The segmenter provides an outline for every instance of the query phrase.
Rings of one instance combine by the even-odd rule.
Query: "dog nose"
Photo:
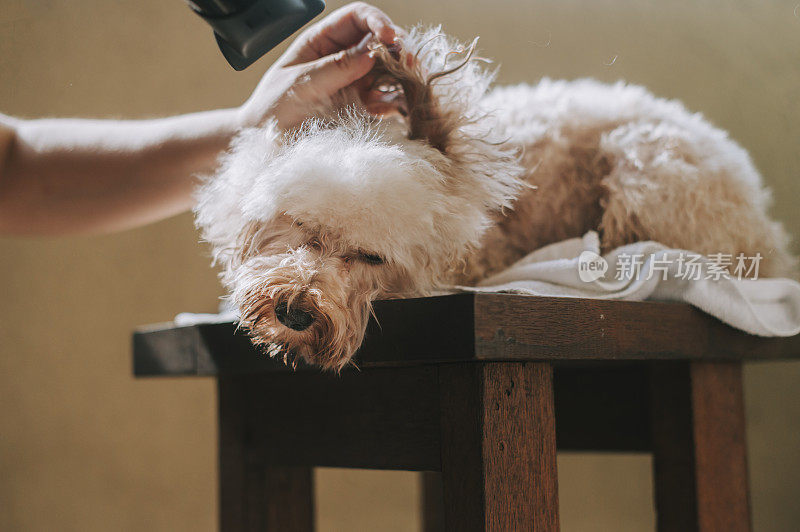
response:
[[[284,302],[275,307],[275,313],[277,320],[287,327],[297,331],[302,331],[308,328],[315,320],[312,314],[303,310],[296,308],[289,309],[287,304]]]

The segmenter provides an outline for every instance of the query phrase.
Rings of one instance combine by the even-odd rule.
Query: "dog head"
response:
[[[347,89],[328,109],[292,132],[278,132],[273,124],[241,132],[218,170],[200,189],[197,221],[223,267],[222,278],[254,342],[265,346],[271,355],[296,356],[336,371],[345,366],[362,341],[373,299],[423,294],[447,281],[467,251],[478,243],[493,214],[510,203],[519,188],[517,155],[491,136],[489,119],[481,114],[480,101],[492,78],[472,57],[472,51],[443,36],[438,30],[409,32],[399,55],[377,46],[377,65],[362,87]]]

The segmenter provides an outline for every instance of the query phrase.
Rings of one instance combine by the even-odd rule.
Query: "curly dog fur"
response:
[[[761,275],[784,275],[794,268],[783,229],[765,214],[770,199],[746,151],[698,115],[687,112],[680,103],[656,98],[642,88],[621,83],[608,86],[587,79],[573,82],[543,80],[538,85],[491,88],[493,75],[474,54],[474,47],[458,44],[437,30],[411,30],[399,54],[376,45],[377,65],[362,85],[344,90],[295,131],[282,132],[271,123],[241,132],[215,174],[206,179],[199,191],[197,221],[223,269],[222,278],[249,334],[272,355],[296,356],[330,369],[343,369],[361,343],[373,299],[425,294],[439,286],[473,283],[503,269],[540,246],[597,230],[605,250],[643,239],[705,254],[762,255]]]

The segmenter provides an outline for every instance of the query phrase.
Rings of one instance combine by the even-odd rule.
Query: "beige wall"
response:
[[[177,311],[213,311],[220,289],[187,215],[152,226],[112,236],[55,240],[0,239],[0,530],[69,530],[192,531],[213,529],[216,520],[214,394],[212,381],[197,379],[132,380],[128,336],[136,325],[170,319]],[[502,64],[501,81],[534,81],[541,76],[626,79],[649,86],[660,95],[679,98],[703,112],[747,147],[777,194],[774,214],[800,235],[800,179],[800,19],[792,13],[798,0],[718,2],[605,0],[561,1],[414,0],[405,2],[378,2],[401,23],[444,23],[447,30],[464,38],[482,34],[482,50]],[[242,101],[274,54],[245,73],[235,73],[223,63],[208,29],[177,0],[0,0],[0,111],[25,116],[146,117],[233,105]],[[800,522],[800,363],[751,365],[746,374],[753,502],[757,531],[795,530]],[[643,456],[562,455],[559,460],[564,531],[649,529],[653,519],[648,458]],[[318,471],[320,529],[330,531],[415,530],[418,515],[416,477],[411,473]]]

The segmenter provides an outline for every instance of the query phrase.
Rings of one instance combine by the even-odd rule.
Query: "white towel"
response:
[[[545,296],[635,300],[652,299],[687,302],[730,325],[752,334],[763,336],[792,336],[800,333],[800,284],[793,280],[780,278],[760,279],[741,279],[739,274],[757,266],[758,258],[741,263],[734,257],[716,256],[706,257],[689,251],[669,248],[657,242],[640,242],[618,248],[601,258],[598,233],[592,231],[580,238],[565,240],[534,251],[502,272],[485,279],[475,287],[457,287],[461,290],[477,292],[498,292]],[[734,267],[734,273],[727,273],[726,263]]]

